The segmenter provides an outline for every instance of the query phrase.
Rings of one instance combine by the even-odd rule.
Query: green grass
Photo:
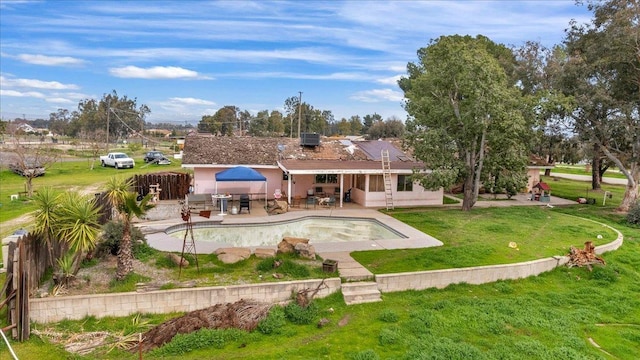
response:
[[[108,167],[102,168],[99,162],[96,162],[94,169],[90,169],[90,159],[76,159],[72,161],[56,162],[47,169],[46,175],[32,180],[33,189],[37,191],[41,187],[50,186],[62,191],[91,187],[99,188],[110,176],[125,176],[129,177],[134,175],[162,171],[184,171],[179,160],[172,160],[172,164],[163,166],[153,165],[143,167],[142,155],[135,157],[137,163],[134,169],[116,169]],[[7,169],[0,169],[0,223],[13,219],[31,211],[35,210],[35,205],[27,198],[23,198],[17,201],[10,201],[10,195],[25,191],[25,179]],[[14,229],[0,229],[0,235],[5,236]]]
[[[610,199],[606,199],[605,204],[618,206],[621,202],[623,198],[625,190],[625,186],[621,185],[601,184],[601,190],[591,190],[591,181],[579,181],[552,177],[542,177],[541,180],[549,184],[551,191],[551,195],[564,198],[566,199],[575,200],[580,197],[587,197],[596,199],[596,205],[602,206],[605,191],[611,192],[613,197]]]
[[[218,331],[192,334],[169,348],[163,357],[147,355],[143,358],[189,359],[455,359],[637,359],[640,352],[637,345],[640,340],[640,239],[638,230],[624,226],[624,221],[618,216],[606,221],[624,232],[626,242],[619,250],[605,254],[606,267],[597,267],[591,272],[584,268],[559,268],[535,277],[514,281],[502,281],[481,285],[457,284],[446,288],[383,294],[383,302],[345,306],[340,293],[316,301],[317,314],[310,325],[297,325],[288,320],[271,326],[277,331],[266,334],[260,332]],[[177,314],[145,315],[122,318],[87,318],[81,321],[66,321],[47,325],[35,324],[34,328],[66,332],[111,331],[115,333],[133,333],[146,330],[145,324],[157,324]],[[109,353],[105,347],[88,356],[66,356],[60,347],[33,336],[30,341],[12,344],[19,358],[36,358],[40,360],[65,358],[82,359],[138,359],[138,354],[115,349]],[[594,207],[571,207],[560,210],[572,214],[582,211],[588,217],[597,215],[606,209]],[[321,317],[330,322],[320,329],[316,324]],[[611,357],[589,343],[589,338],[603,348]],[[0,352],[5,350],[0,343]]]
[[[198,286],[213,286],[286,281],[304,279],[315,279],[324,278],[337,275],[322,272],[322,260],[314,260],[302,259],[292,255],[280,254],[275,258],[260,259],[254,256],[234,264],[225,264],[219,261],[215,254],[198,254],[198,267],[195,266],[195,259],[191,256],[185,256],[191,265],[181,270],[167,258],[166,254],[158,252],[154,257],[156,266],[172,270],[172,277],[176,282],[195,281]],[[275,259],[282,261],[282,265],[277,268],[272,267]],[[278,277],[273,276],[278,273]]]
[[[362,251],[352,253],[352,257],[371,271],[377,274],[455,268],[521,262],[568,253],[570,246],[581,247],[585,241],[593,241],[597,245],[613,241],[617,236],[615,232],[598,224],[576,218],[545,207],[524,207],[482,208],[474,209],[470,212],[463,212],[458,209],[445,209],[395,213],[390,214],[401,221],[442,241],[444,246],[416,249]],[[508,246],[510,242],[515,242],[519,246],[515,249]],[[602,235],[602,239],[597,239],[597,235]]]
[[[591,176],[591,171],[587,171],[585,166],[571,165],[557,165],[551,170],[551,174],[555,173],[559,173],[580,175],[584,175]],[[607,170],[604,175],[604,177],[616,178],[623,179],[627,179],[623,174],[616,170]]]

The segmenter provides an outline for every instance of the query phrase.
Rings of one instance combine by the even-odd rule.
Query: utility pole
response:
[[[110,152],[109,151],[109,131],[110,113],[110,99],[108,99],[107,106],[107,117],[106,136],[106,153]]]
[[[302,97],[302,93],[303,92],[299,91],[299,101],[298,118],[298,138],[300,138],[301,118],[301,109],[302,103],[301,99]]]

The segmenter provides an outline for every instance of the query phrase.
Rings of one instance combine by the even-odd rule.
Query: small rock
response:
[[[320,328],[324,327],[326,325],[330,322],[330,320],[326,318],[322,318],[318,323],[317,327]]]

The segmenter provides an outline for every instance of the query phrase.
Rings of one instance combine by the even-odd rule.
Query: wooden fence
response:
[[[31,293],[37,289],[48,267],[49,253],[41,238],[31,232],[19,238],[16,242],[10,242],[8,248],[7,274],[2,290],[2,306],[7,306],[7,322],[10,324],[8,328],[12,329],[12,337],[21,341],[28,340],[30,335],[29,297]]]
[[[160,173],[153,173],[137,175],[132,176],[135,191],[144,196],[150,192],[151,186],[159,185],[160,191],[158,200],[175,200],[184,199],[184,196],[188,194],[189,187],[191,183],[191,175],[187,173],[167,172]]]

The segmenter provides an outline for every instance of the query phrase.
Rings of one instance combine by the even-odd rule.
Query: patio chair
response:
[[[310,205],[313,205],[314,210],[315,209],[316,203],[316,197],[312,196],[308,196],[306,199],[305,206],[306,209],[308,209]]]
[[[336,207],[336,197],[332,195],[330,197],[329,195],[329,200],[325,203],[327,207],[332,207],[330,206]]]
[[[297,195],[295,195],[292,200],[291,208],[292,207],[298,207],[298,209],[301,205],[301,196]]]
[[[248,195],[247,194],[244,194],[240,195],[240,204],[238,214],[240,214],[241,213],[243,208],[246,208],[249,214],[250,212],[250,199]]]

